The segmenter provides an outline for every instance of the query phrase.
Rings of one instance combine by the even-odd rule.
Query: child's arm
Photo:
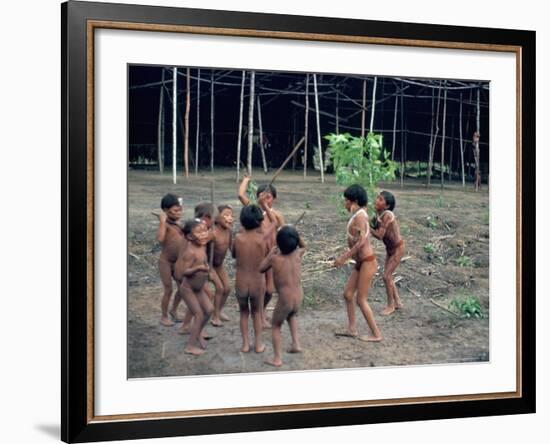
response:
[[[246,193],[248,185],[251,179],[249,176],[245,175],[239,187],[238,192],[238,197],[240,202],[245,206],[249,205],[250,201],[247,196]]]
[[[358,241],[346,252],[337,258],[333,264],[337,267],[341,267],[349,259],[359,251],[368,240],[367,234],[368,232],[368,222],[364,222],[359,226],[355,226],[356,239],[358,237]]]
[[[275,255],[277,251],[277,247],[273,247],[269,252],[267,256],[264,258],[260,264],[260,273],[264,273],[269,270],[272,266],[272,259],[274,255]]]
[[[232,239],[231,250],[231,254],[234,259],[236,258],[236,239],[234,239],[233,241]]]
[[[189,257],[184,259],[182,267],[185,271],[182,274],[183,277],[190,277],[196,273],[202,271],[208,272],[210,270],[209,266],[205,263],[199,263],[192,267],[195,261],[195,257],[191,254]]]
[[[394,219],[390,214],[386,213],[380,218],[380,222],[377,228],[372,228],[371,231],[374,237],[380,240],[383,239],[390,224]]]
[[[164,211],[160,211],[162,212],[158,215],[159,219],[159,225],[156,238],[159,243],[163,244],[166,236],[167,226],[166,220],[167,218],[166,214]]]

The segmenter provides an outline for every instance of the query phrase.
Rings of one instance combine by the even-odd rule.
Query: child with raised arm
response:
[[[393,212],[395,205],[395,198],[392,193],[383,190],[376,198],[374,206],[377,213],[376,226],[371,231],[374,237],[382,241],[385,245],[387,254],[385,262],[383,279],[386,287],[387,297],[387,307],[382,311],[382,315],[390,315],[397,309],[401,309],[403,306],[396,286],[393,279],[393,274],[400,263],[404,253],[404,242],[401,237],[398,223]]]
[[[344,291],[344,296],[348,318],[348,327],[346,332],[336,334],[342,336],[356,337],[365,342],[377,342],[382,340],[382,335],[376,323],[372,310],[367,302],[369,289],[374,275],[377,269],[376,259],[369,241],[369,220],[365,208],[367,204],[367,192],[359,185],[352,185],[344,191],[344,205],[347,211],[352,214],[347,225],[347,241],[349,250],[335,260],[334,266],[339,267],[344,265],[349,258],[354,259],[355,265],[347,282]],[[354,302],[354,295],[357,303],[372,333],[372,336],[358,336]]]
[[[163,288],[163,296],[161,300],[161,316],[160,323],[165,326],[174,326],[174,321],[169,318],[169,314],[177,321],[174,306],[169,313],[168,309],[173,290],[172,281],[174,274],[174,266],[177,259],[179,250],[185,245],[185,241],[182,229],[179,222],[182,214],[183,208],[180,199],[176,195],[168,193],[161,199],[161,206],[162,212],[158,215],[159,219],[159,225],[156,238],[162,247],[159,259],[159,272]],[[174,299],[174,303],[176,310],[179,296],[177,292]]]
[[[273,204],[277,197],[277,192],[275,186],[271,184],[262,184],[257,187],[256,194],[258,205],[263,211],[265,216],[261,227],[267,232],[273,233],[269,239],[269,249],[275,245],[276,229],[282,226],[285,222],[282,214],[273,208]],[[272,272],[268,271],[265,275],[266,283],[266,292],[264,296],[263,323],[264,327],[268,329],[269,325],[267,315],[267,307],[273,295],[274,288]],[[239,188],[238,197],[241,203],[245,206],[250,205],[250,200],[246,193],[251,177],[245,174]]]
[[[263,326],[263,302],[265,291],[265,277],[260,271],[260,264],[269,251],[265,234],[260,228],[264,217],[261,208],[253,204],[244,207],[241,211],[240,220],[244,230],[239,232],[235,237],[232,250],[232,254],[236,261],[236,294],[240,312],[240,327],[242,338],[241,352],[249,352],[250,348],[248,321],[250,313],[252,314],[255,342],[255,350],[258,354],[265,350],[261,337]]]
[[[221,326],[223,321],[228,321],[229,319],[222,311],[230,292],[230,283],[228,275],[223,265],[227,251],[231,248],[232,240],[233,211],[231,205],[220,205],[218,208],[218,215],[215,222],[213,236],[214,245],[213,252],[213,269],[211,272],[215,286],[214,307],[214,313],[210,324],[216,326]]]
[[[292,340],[292,345],[288,352],[293,353],[301,353],[299,342],[297,324],[297,314],[301,305],[302,299],[301,276],[301,259],[305,250],[299,247],[302,243],[299,235],[295,228],[289,225],[284,225],[278,232],[276,236],[277,247],[273,247],[268,255],[260,265],[260,272],[266,272],[269,268],[273,270],[274,283],[278,293],[278,299],[273,313],[272,324],[272,338],[274,353],[273,359],[264,361],[268,364],[277,367],[282,366],[281,351],[281,327],[285,320],[289,323]]]
[[[175,268],[175,277],[180,282],[179,291],[183,299],[194,319],[191,325],[189,339],[184,351],[189,354],[196,355],[202,355],[207,344],[201,333],[213,311],[212,303],[204,290],[207,282],[210,269],[208,264],[205,246],[208,240],[205,225],[195,218],[185,222],[183,232],[188,242],[186,248],[180,252]]]

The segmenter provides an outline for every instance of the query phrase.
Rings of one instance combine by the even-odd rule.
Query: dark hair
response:
[[[383,191],[379,193],[383,198],[385,201],[387,205],[389,210],[392,211],[395,207],[395,198],[393,194],[387,191]]]
[[[161,206],[162,210],[167,210],[174,206],[181,206],[178,196],[175,195],[171,193],[167,193],[162,199],[161,202]]]
[[[353,202],[355,202],[361,207],[365,207],[368,201],[367,194],[364,188],[357,184],[355,184],[348,187],[344,192],[344,197]]]
[[[292,226],[288,225],[284,225],[284,226],[280,228],[277,234],[276,239],[277,245],[283,255],[289,254],[296,250],[299,244],[299,235],[296,229]]]
[[[199,218],[200,219],[204,217],[208,217],[211,219],[213,219],[215,211],[214,205],[212,203],[208,202],[201,202],[195,206],[194,213],[195,218]]]
[[[260,207],[254,204],[245,206],[241,211],[240,216],[240,221],[242,226],[247,230],[251,230],[259,227],[264,219],[263,212]]]
[[[188,236],[192,232],[194,228],[202,223],[200,220],[196,219],[190,219],[185,221],[184,225],[182,230],[185,236]]]
[[[228,209],[233,210],[232,206],[228,204],[222,204],[217,207],[217,209],[219,214],[221,214],[224,210]]]
[[[277,192],[275,186],[271,184],[263,184],[259,185],[256,191],[256,196],[258,197],[261,193],[265,192],[270,193],[273,197],[275,200],[277,197]]]

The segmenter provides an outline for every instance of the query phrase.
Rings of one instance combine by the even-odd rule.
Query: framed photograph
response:
[[[72,442],[145,438],[526,413],[535,412],[535,32],[525,31],[69,1],[62,5],[62,440]]]

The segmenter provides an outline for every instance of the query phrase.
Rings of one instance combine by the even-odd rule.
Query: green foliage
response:
[[[303,295],[302,304],[303,308],[314,308],[318,306],[319,302],[319,301],[314,291],[305,291]]]
[[[309,201],[305,203],[305,208],[307,209],[311,209],[312,206],[310,202]]]
[[[250,201],[251,204],[256,204],[257,202],[257,198],[256,194],[258,186],[257,185],[255,181],[251,180],[248,184],[246,192],[247,196]]]
[[[448,308],[459,313],[461,317],[466,318],[476,318],[480,319],[485,317],[481,309],[480,303],[478,299],[472,296],[466,296],[462,297],[455,297],[450,304]]]
[[[432,229],[432,230],[437,228],[438,226],[437,222],[433,219],[432,220],[431,216],[427,216],[426,220],[427,224],[428,227]]]
[[[440,195],[436,201],[436,206],[440,208],[441,208],[447,205],[445,203],[442,196]]]
[[[463,255],[456,259],[456,262],[459,267],[471,267],[474,265],[472,261],[468,256]]]
[[[423,245],[423,247],[424,251],[429,254],[433,254],[435,252],[435,248],[434,244],[430,243]]]
[[[352,136],[348,133],[338,134],[330,134],[324,137],[329,141],[328,151],[336,178],[336,183],[348,186],[354,184],[358,184],[364,187],[367,192],[370,206],[374,201],[379,181],[390,181],[394,179],[397,168],[397,163],[391,160],[389,154],[383,147],[383,136],[369,132],[366,138]]]

